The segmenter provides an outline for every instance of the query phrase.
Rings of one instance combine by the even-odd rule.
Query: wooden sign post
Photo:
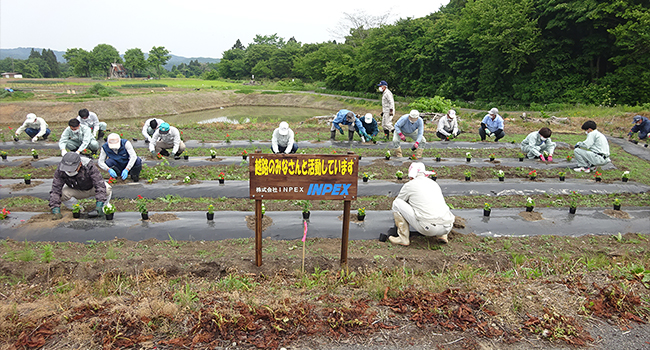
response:
[[[293,200],[344,200],[344,205],[341,252],[341,265],[347,265],[347,258],[351,201],[357,197],[358,165],[359,156],[354,154],[340,155],[267,154],[254,153],[250,157],[249,169],[250,179],[249,185],[250,193],[250,198],[255,200],[256,222],[255,228],[256,242],[256,266],[262,266],[262,217],[261,212],[262,200],[276,199]]]

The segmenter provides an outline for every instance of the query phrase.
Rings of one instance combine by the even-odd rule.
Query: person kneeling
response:
[[[452,229],[455,218],[446,203],[438,184],[427,177],[430,173],[426,171],[423,162],[414,162],[409,168],[409,175],[410,181],[403,186],[393,203],[392,209],[398,236],[389,237],[391,243],[408,246],[410,242],[410,237],[409,225],[425,236],[436,236],[441,242],[448,243],[447,235]]]
[[[134,182],[138,182],[140,173],[142,169],[142,161],[137,155],[130,141],[125,139],[121,139],[119,135],[115,133],[111,133],[107,138],[107,142],[100,148],[101,152],[98,161],[98,166],[102,169],[108,172],[111,177],[116,178],[119,176],[125,181],[129,174]]]
[[[284,121],[280,123],[279,127],[275,129],[272,135],[272,150],[274,154],[281,153],[289,154],[292,153],[296,153],[298,147],[294,139],[294,133],[289,127],[288,123]]]

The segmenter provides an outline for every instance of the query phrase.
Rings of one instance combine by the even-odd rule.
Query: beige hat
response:
[[[491,110],[490,108],[489,114],[494,115],[498,115],[499,112],[497,108],[492,108]]]
[[[120,148],[121,139],[119,135],[115,133],[110,133],[107,138],[108,147],[115,150]]]
[[[454,118],[456,118],[456,114],[455,110],[451,109],[453,110],[449,110],[448,115],[449,117],[453,119]]]
[[[409,119],[411,122],[415,122],[420,116],[420,115],[419,111],[415,110],[411,110],[409,114]]]
[[[26,121],[32,123],[36,121],[37,116],[33,113],[30,113],[26,115]]]
[[[289,132],[289,127],[288,123],[283,121],[283,122],[280,123],[279,128],[279,133],[282,135],[287,135]]]

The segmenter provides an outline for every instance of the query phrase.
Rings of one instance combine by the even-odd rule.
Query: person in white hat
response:
[[[505,136],[504,127],[504,121],[502,117],[498,114],[498,109],[493,107],[483,119],[480,126],[479,130],[479,134],[481,138],[481,141],[485,141],[486,137],[495,136],[495,142],[504,137]]]
[[[423,153],[423,149],[420,144],[422,143],[426,143],[426,139],[423,135],[424,129],[424,123],[417,110],[411,110],[411,112],[401,117],[394,125],[395,129],[393,137],[393,145],[395,149],[395,157],[402,157],[402,149],[401,151],[400,141],[406,141],[406,137],[410,138],[415,142],[411,148],[412,151],[416,151],[416,157],[421,158]]]
[[[393,202],[392,209],[397,235],[389,237],[390,243],[408,246],[410,242],[410,233],[409,226],[425,236],[436,236],[443,244],[448,242],[447,237],[453,226],[455,218],[445,201],[440,187],[436,181],[432,181],[427,177],[432,173],[425,170],[424,164],[420,162],[413,162],[409,168],[408,174],[410,181],[403,185],[397,197]]]
[[[360,118],[362,124],[368,136],[373,140],[378,133],[378,123],[373,117],[372,113],[368,113],[362,118]],[[371,140],[367,140],[365,141],[369,141]]]
[[[460,132],[458,128],[458,124],[455,110],[451,109],[453,110],[449,110],[446,116],[441,117],[438,123],[436,135],[443,141],[448,141],[453,138],[459,135]]]
[[[51,131],[48,127],[48,125],[43,118],[37,116],[33,113],[28,113],[23,124],[16,130],[15,135],[15,141],[17,141],[20,134],[24,131],[32,140],[32,142],[36,142],[39,138],[42,139],[47,139]]]
[[[289,127],[287,122],[284,121],[279,124],[279,127],[274,130],[272,137],[272,149],[273,153],[283,153],[287,154],[296,153],[298,146],[295,142],[294,137],[294,133]]]
[[[102,169],[108,172],[111,177],[116,178],[119,176],[124,180],[130,175],[133,182],[138,182],[140,173],[142,169],[142,161],[137,155],[130,141],[125,139],[121,139],[119,135],[115,133],[110,133],[107,138],[107,142],[103,144],[100,150],[100,154],[98,160],[98,166]]]

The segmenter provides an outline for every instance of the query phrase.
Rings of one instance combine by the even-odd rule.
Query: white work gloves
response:
[[[61,156],[64,156],[67,152],[67,150],[61,150]]]
[[[32,142],[34,142],[38,141],[38,136],[34,136],[32,139]]]

